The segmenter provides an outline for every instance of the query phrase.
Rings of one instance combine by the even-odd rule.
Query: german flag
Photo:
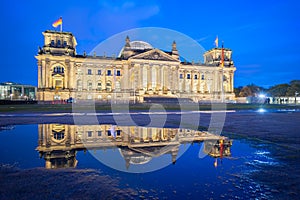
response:
[[[60,25],[62,25],[62,17],[59,18],[59,19],[54,22],[53,22],[52,26],[56,28],[57,27]]]

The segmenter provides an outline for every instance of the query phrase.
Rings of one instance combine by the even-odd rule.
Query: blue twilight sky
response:
[[[237,69],[235,79],[235,86],[240,86],[252,83],[266,87],[276,84],[288,82],[294,79],[300,79],[300,1],[294,0],[274,1],[242,0],[226,1],[222,0],[206,1],[184,0],[186,1],[156,0],[141,1],[135,0],[110,0],[68,1],[64,0],[38,1],[29,0],[25,1],[3,0],[0,4],[1,30],[0,45],[1,67],[0,82],[10,81],[37,85],[37,65],[34,57],[37,53],[38,46],[43,46],[43,39],[42,32],[48,29],[54,29],[51,24],[62,15],[63,19],[63,30],[72,32],[76,36],[78,44],[77,51],[81,55],[85,49],[88,53],[98,44],[105,39],[128,29],[144,27],[161,27],[171,29],[182,33],[194,39],[207,50],[214,47],[214,40],[218,34],[219,41],[224,41],[225,47],[233,49],[233,56]]]

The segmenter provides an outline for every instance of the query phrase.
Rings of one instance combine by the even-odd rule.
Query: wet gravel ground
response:
[[[106,175],[103,175],[100,171],[90,170],[67,169],[49,170],[41,168],[22,170],[15,169],[14,167],[1,165],[0,168],[0,199],[42,199],[46,200],[59,199],[79,199],[77,200],[86,199],[131,199],[137,196],[138,193],[133,189],[125,188],[120,189],[117,181]]]

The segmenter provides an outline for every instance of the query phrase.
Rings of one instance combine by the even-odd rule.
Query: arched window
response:
[[[97,91],[101,91],[102,89],[102,84],[103,83],[99,82],[97,84]]]
[[[111,82],[107,82],[106,85],[106,91],[111,92],[112,88],[111,87]]]
[[[63,74],[64,72],[64,68],[60,66],[57,66],[53,68],[53,72],[56,73]]]
[[[201,80],[204,80],[205,78],[204,74],[201,75]]]
[[[53,130],[52,133],[53,131],[53,138],[57,140],[63,140],[64,138],[64,131],[57,131]]]
[[[87,90],[90,91],[92,90],[92,81],[88,81],[87,86]]]
[[[82,91],[82,81],[81,80],[77,80],[77,89],[78,91]]]

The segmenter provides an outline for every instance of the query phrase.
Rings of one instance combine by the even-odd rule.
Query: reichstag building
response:
[[[124,38],[124,45],[118,56],[100,56],[95,53],[91,56],[84,53],[80,55],[76,53],[76,47],[77,43],[74,35],[69,32],[61,32],[48,30],[43,32],[44,38],[44,42],[43,47],[40,47],[36,56],[38,67],[38,83],[37,98],[42,101],[65,100],[71,97],[75,99],[103,101],[109,101],[113,99],[117,101],[129,101],[142,102],[147,98],[155,97],[162,98],[188,98],[195,102],[202,101],[229,101],[234,100],[235,96],[233,92],[234,73],[236,69],[232,60],[232,51],[227,48],[214,48],[204,53],[204,63],[197,63],[180,60],[180,53],[177,49],[175,40],[170,46],[170,51],[164,51],[156,48],[144,41],[131,41],[129,37]]]

